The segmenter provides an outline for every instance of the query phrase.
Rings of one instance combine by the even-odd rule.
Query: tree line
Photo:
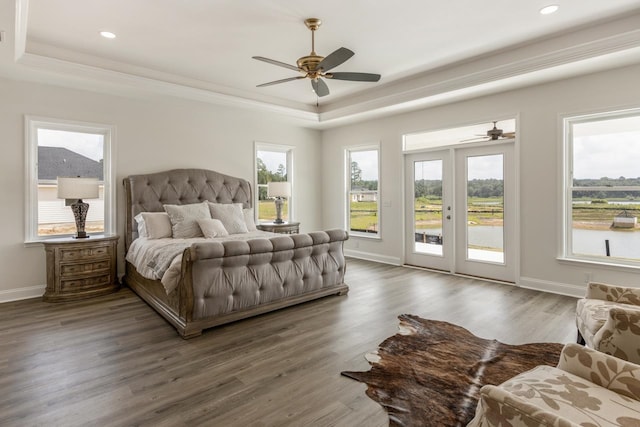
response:
[[[504,181],[499,179],[475,179],[467,182],[467,194],[471,197],[487,198],[494,197],[502,197],[504,193]],[[417,180],[414,184],[416,198],[423,197],[442,197],[442,180]]]
[[[371,190],[375,191],[378,190],[378,180],[362,180],[362,171],[357,162],[353,161],[351,163],[351,190]]]
[[[618,178],[612,178],[604,177],[597,179],[574,179],[574,187],[621,187],[640,186],[640,178],[625,178],[623,175]],[[573,190],[573,198],[605,199],[608,198],[619,198],[636,199],[638,196],[638,191],[633,190],[611,191],[602,190],[595,192],[592,190]]]
[[[259,185],[265,185],[269,182],[282,182],[287,181],[286,167],[282,164],[279,164],[276,171],[270,171],[262,160],[263,159],[257,158],[257,175]],[[258,187],[258,194],[259,200],[267,200],[267,187]]]

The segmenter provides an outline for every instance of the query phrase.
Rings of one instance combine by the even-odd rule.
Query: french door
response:
[[[406,216],[405,263],[412,265],[510,282],[515,282],[515,267],[517,259],[515,216],[515,176],[513,142],[504,144],[465,148],[453,148],[444,150],[405,155]]]

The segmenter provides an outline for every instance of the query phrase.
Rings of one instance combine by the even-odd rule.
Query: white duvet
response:
[[[182,239],[166,238],[158,239],[138,238],[132,242],[125,259],[132,264],[143,277],[153,280],[160,280],[168,295],[176,288],[181,276],[181,267],[182,255],[185,249],[195,242],[218,241],[247,240],[276,236],[275,232],[253,231],[247,233],[237,234],[211,239],[207,239],[203,237],[197,238]]]

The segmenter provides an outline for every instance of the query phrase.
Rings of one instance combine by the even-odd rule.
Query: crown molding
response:
[[[291,119],[301,126],[321,129],[471,98],[497,92],[640,62],[640,13],[601,23],[499,51],[388,83],[362,94],[339,99],[318,109],[313,106],[241,92],[230,88],[224,88],[205,82],[122,64],[112,64],[98,58],[84,57],[49,46],[31,43],[29,49],[35,48],[36,52],[27,52],[27,34],[28,0],[16,0],[15,41],[14,63],[11,72],[2,73],[16,79],[27,80],[131,97],[150,97],[162,95],[277,114]],[[85,65],[96,60],[99,65]]]
[[[29,53],[24,53],[17,63],[32,70],[39,71],[41,76],[46,74],[43,81],[65,86],[126,96],[147,96],[158,94],[226,106],[245,108],[273,113],[286,116],[312,125],[318,122],[318,115],[311,106],[304,109],[300,107],[296,108],[219,92],[201,87],[195,87],[182,83],[177,83],[121,72]]]
[[[505,60],[511,52],[505,52],[483,58],[485,62],[497,63],[503,61],[502,65],[482,69],[480,64],[473,69],[473,63],[467,63],[452,67],[445,68],[421,78],[414,78],[409,84],[405,82],[389,85],[386,89],[390,94],[333,108],[320,112],[320,122],[323,126],[337,124],[342,124],[385,114],[394,113],[446,103],[525,86],[627,65],[640,62],[640,29],[635,29],[630,31],[601,39],[572,46],[510,62]],[[457,74],[456,78],[446,77]]]

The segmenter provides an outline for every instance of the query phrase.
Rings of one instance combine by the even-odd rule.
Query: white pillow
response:
[[[254,212],[253,208],[244,208],[243,211],[245,222],[247,229],[249,232],[258,230],[257,229],[254,217]]]
[[[203,237],[202,231],[197,221],[199,219],[210,219],[211,217],[208,206],[206,201],[201,203],[185,205],[163,205],[170,219],[172,227],[173,238],[182,238]]]
[[[242,204],[238,203],[234,204],[225,204],[211,203],[209,202],[210,213],[212,218],[220,220],[229,234],[247,233],[248,231],[245,221],[245,218],[242,209]]]
[[[172,237],[172,225],[169,217],[166,212],[142,212],[134,217],[138,225],[138,233],[140,237],[146,237],[150,239],[156,239]]]
[[[229,234],[220,220],[216,219],[199,219],[197,222],[200,227],[205,238],[211,238],[228,236]]]

